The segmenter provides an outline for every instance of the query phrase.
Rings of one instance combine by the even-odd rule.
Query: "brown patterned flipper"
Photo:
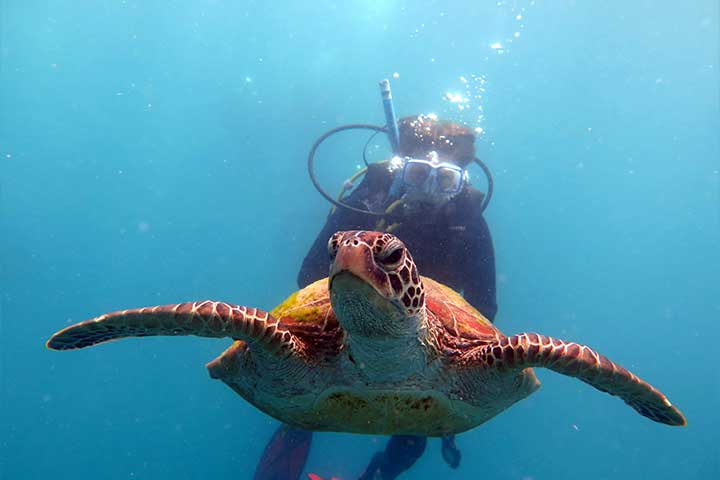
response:
[[[68,327],[54,334],[46,344],[48,348],[56,350],[78,349],[125,337],[163,336],[178,336],[193,335],[202,337],[229,338],[246,341],[251,345],[258,345],[271,352],[279,354],[287,354],[295,350],[297,340],[293,334],[279,324],[277,319],[262,310],[212,301],[201,301],[120,311],[107,314]]]
[[[515,370],[530,367],[541,367],[550,369],[562,374],[575,377],[602,391],[619,397],[642,415],[658,422],[674,426],[683,426],[687,423],[681,412],[659,391],[627,370],[586,346],[532,333],[526,333],[504,338],[484,347],[476,353],[478,359],[486,368],[509,369]]]

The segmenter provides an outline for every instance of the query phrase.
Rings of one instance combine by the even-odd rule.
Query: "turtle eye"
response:
[[[388,268],[394,268],[399,264],[403,257],[403,245],[391,245],[383,251],[377,255],[377,260],[383,267]]]

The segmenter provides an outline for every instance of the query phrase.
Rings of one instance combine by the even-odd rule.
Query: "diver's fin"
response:
[[[312,441],[312,432],[291,427],[287,425],[280,425],[266,446],[254,472],[253,480],[271,480],[286,479],[293,480],[300,479],[306,463]]]
[[[450,468],[454,469],[458,469],[461,459],[461,453],[455,442],[455,435],[451,435],[442,438],[441,445],[441,452],[443,458]]]

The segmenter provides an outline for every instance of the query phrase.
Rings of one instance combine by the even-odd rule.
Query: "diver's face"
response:
[[[416,202],[435,205],[442,205],[451,199],[463,189],[465,171],[453,162],[444,161],[433,151],[424,158],[405,158],[402,174],[402,178],[406,193],[406,200]]]

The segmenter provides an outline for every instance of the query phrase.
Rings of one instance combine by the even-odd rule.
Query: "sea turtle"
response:
[[[232,338],[235,342],[207,367],[212,378],[220,379],[260,410],[289,425],[307,430],[378,434],[408,434],[426,436],[446,436],[475,428],[538,389],[539,384],[532,367],[543,367],[581,380],[600,390],[618,396],[645,417],[670,425],[685,425],[685,418],[660,391],[588,347],[534,333],[505,336],[456,292],[420,274],[403,242],[391,234],[365,231],[336,232],[328,242],[331,264],[329,277],[294,293],[271,312],[214,301],[205,301],[118,311],[65,328],[51,337],[46,346],[58,350],[77,349],[124,337],[160,335],[189,335]]]

